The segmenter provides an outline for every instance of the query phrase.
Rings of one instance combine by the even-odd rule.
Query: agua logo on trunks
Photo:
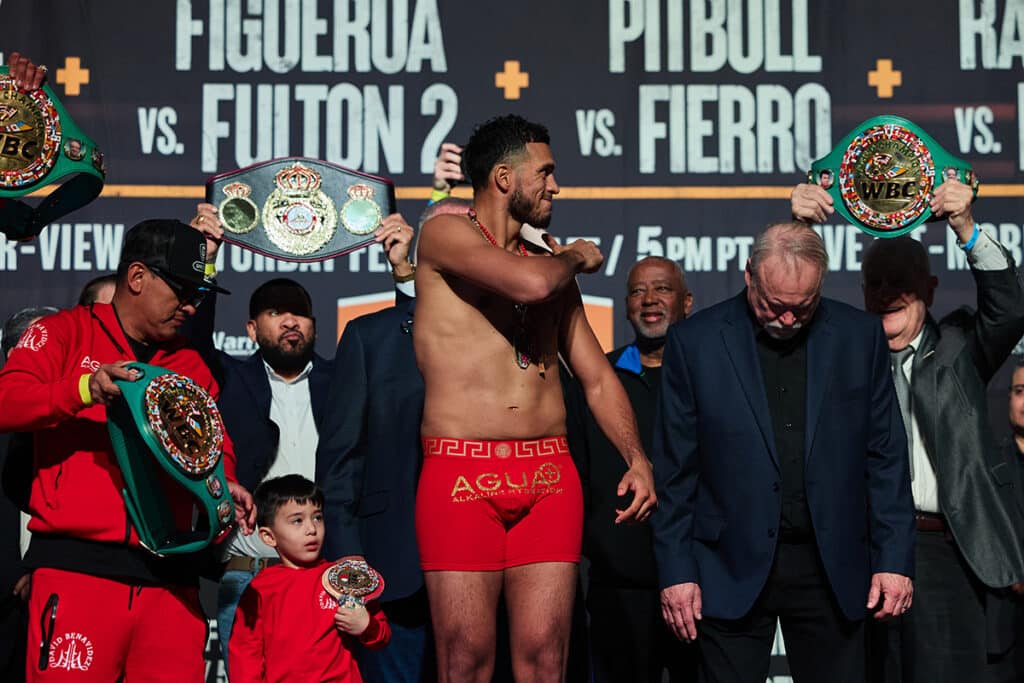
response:
[[[525,470],[517,473],[506,471],[502,473],[486,472],[474,475],[457,475],[451,494],[453,502],[466,502],[487,497],[528,494],[534,495],[556,493],[560,493],[563,489],[554,487],[560,482],[561,474],[559,466],[546,461],[531,472]]]
[[[48,659],[48,666],[53,669],[60,669],[70,671],[88,671],[93,661],[94,648],[90,639],[84,634],[77,632],[69,632],[57,637],[51,642]]]

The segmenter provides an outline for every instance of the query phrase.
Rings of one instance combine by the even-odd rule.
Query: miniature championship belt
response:
[[[109,434],[126,485],[122,492],[130,518],[144,547],[158,555],[190,553],[203,549],[234,523],[234,505],[227,488],[222,457],[225,429],[215,402],[208,393],[189,378],[156,366],[135,362],[124,366],[140,373],[136,381],[116,380],[124,398],[107,408]],[[190,495],[199,512],[185,529],[177,522],[166,492],[169,483],[179,485]]]
[[[16,85],[7,67],[0,67],[0,198],[18,198],[65,178],[72,176],[52,192],[33,210],[5,220],[4,233],[15,239],[31,239],[50,223],[90,202],[100,194],[106,177],[103,156],[93,141],[78,128],[48,84],[32,92],[23,92]]]
[[[302,262],[326,260],[364,247],[374,242],[372,234],[380,225],[385,216],[395,211],[394,185],[388,180],[313,159],[292,157],[259,164],[213,177],[206,183],[206,200],[218,207],[224,230],[224,240],[278,259]]]
[[[972,187],[976,197],[979,182],[970,165],[950,154],[930,136],[909,120],[893,115],[873,117],[862,123],[852,131],[825,157],[814,162],[808,174],[808,182],[819,185],[831,195],[840,214],[863,231],[877,237],[896,237],[904,234],[933,218],[929,204],[935,188],[947,179],[956,179]]]
[[[351,607],[360,606],[380,596],[384,589],[384,579],[378,571],[368,565],[365,561],[352,558],[343,558],[327,567],[322,576],[322,584],[325,590],[337,600],[339,605]]]

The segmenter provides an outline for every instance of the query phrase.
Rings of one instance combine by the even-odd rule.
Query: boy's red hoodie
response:
[[[369,627],[358,638],[340,633],[335,627],[334,616],[339,604],[322,586],[322,575],[330,563],[322,560],[310,568],[292,568],[280,564],[260,571],[245,590],[237,608],[229,646],[228,668],[232,683],[275,683],[289,681],[347,683],[362,683],[362,678],[351,650],[357,640],[370,649],[380,649],[390,641],[390,627],[383,612],[372,602],[367,605],[370,615]]]

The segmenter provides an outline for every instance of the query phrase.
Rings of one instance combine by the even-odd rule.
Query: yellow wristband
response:
[[[215,263],[211,262],[205,264],[204,276],[207,278],[213,278],[216,273],[216,268]]]
[[[80,378],[78,388],[80,397],[84,406],[89,406],[93,404],[93,399],[89,387],[89,383],[91,376],[90,374],[83,374]]]
[[[433,189],[430,196],[429,203],[432,204],[447,198],[450,196],[450,191]]]

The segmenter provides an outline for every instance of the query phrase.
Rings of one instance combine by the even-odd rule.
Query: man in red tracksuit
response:
[[[179,326],[194,313],[207,290],[219,289],[205,277],[206,241],[200,232],[174,220],[149,220],[136,225],[125,235],[113,303],[81,306],[41,319],[28,328],[0,373],[0,431],[34,432],[34,474],[29,495],[31,543],[24,562],[33,570],[29,614],[27,677],[29,681],[184,681],[203,681],[206,626],[198,601],[197,562],[194,557],[159,558],[141,548],[121,494],[124,481],[114,455],[106,423],[106,407],[121,394],[114,380],[137,379],[124,365],[133,359],[185,374],[216,397],[219,390],[203,360],[177,334]],[[234,455],[229,438],[224,441],[225,469],[239,524],[249,533],[254,513],[251,496],[234,479]],[[190,514],[192,504],[184,490],[168,502],[177,513]]]

